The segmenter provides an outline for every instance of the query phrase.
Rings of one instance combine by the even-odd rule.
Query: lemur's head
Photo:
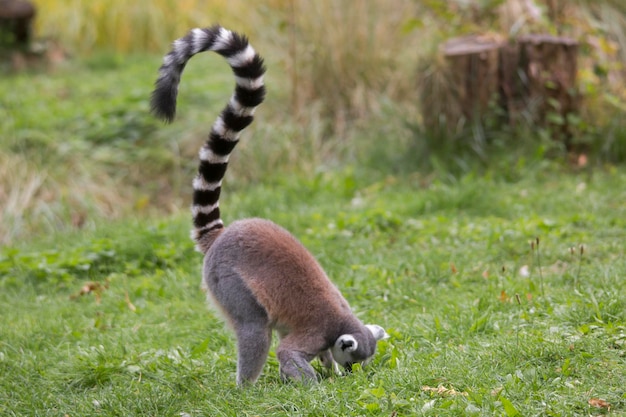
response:
[[[389,338],[389,336],[381,326],[375,325],[365,325],[363,330],[349,334],[344,334],[338,337],[331,349],[331,351],[334,361],[349,371],[354,363],[362,363],[366,361],[374,355],[376,348],[377,341]]]

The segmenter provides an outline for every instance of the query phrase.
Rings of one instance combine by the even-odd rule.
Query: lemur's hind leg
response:
[[[212,299],[224,313],[233,329],[237,338],[238,357],[237,368],[237,384],[254,383],[260,374],[267,357],[271,343],[271,330],[270,321],[266,311],[258,302],[239,274],[231,268],[228,256],[210,253],[205,260],[204,283],[209,290]]]
[[[238,323],[236,331],[238,350],[237,375],[237,384],[242,385],[246,383],[254,383],[258,378],[266,361],[271,343],[271,329],[267,323],[259,322]]]

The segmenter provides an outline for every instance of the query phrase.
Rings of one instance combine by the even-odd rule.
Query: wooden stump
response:
[[[558,37],[543,35],[528,35],[519,39],[519,68],[526,77],[528,81],[523,94],[527,103],[526,108],[531,112],[532,118],[542,126],[549,126],[553,133],[554,138],[564,141],[568,147],[571,136],[571,127],[566,119],[568,115],[578,112],[580,101],[576,86],[578,43],[570,38]]]
[[[445,120],[449,131],[455,130],[460,121],[467,120],[474,123],[482,123],[488,118],[494,121],[502,120],[502,114],[508,123],[515,125],[522,122],[548,126],[556,139],[564,141],[568,145],[571,138],[571,130],[567,123],[568,115],[578,111],[580,101],[576,89],[577,56],[578,50],[577,42],[572,39],[547,35],[530,35],[519,38],[516,42],[507,43],[497,37],[473,36],[450,39],[441,49],[446,65],[445,88],[437,89],[446,93],[439,97],[429,97],[430,103],[422,101],[424,124],[428,128],[438,116],[432,103],[438,100],[443,103],[440,107],[445,114]],[[456,113],[450,113],[450,108],[459,108]]]
[[[27,47],[30,43],[32,36],[32,24],[36,11],[35,7],[30,1],[24,0],[0,0],[0,45],[12,48],[19,47]]]
[[[525,110],[528,104],[527,99],[527,89],[525,86],[528,82],[523,70],[520,69],[520,61],[519,44],[515,43],[506,43],[500,51],[499,64],[499,80],[501,97],[500,98],[500,107],[504,112],[506,116],[506,121],[513,127],[525,119],[530,120],[526,117]]]
[[[499,87],[498,82],[498,69],[499,51],[502,45],[501,41],[492,37],[478,36],[470,36],[451,40],[444,45],[443,52],[450,68],[450,81],[461,109],[463,117],[471,121],[478,119],[485,115],[492,100],[498,96]]]

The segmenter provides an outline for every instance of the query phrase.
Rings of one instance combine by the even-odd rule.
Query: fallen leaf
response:
[[[602,399],[598,398],[592,398],[588,400],[589,405],[593,407],[600,408],[604,408],[608,410],[610,410],[611,406],[608,402]]]
[[[104,291],[109,288],[109,284],[108,279],[104,284],[99,282],[91,281],[84,284],[77,293],[70,295],[70,299],[75,299],[79,297],[93,293],[95,297],[97,305],[101,303],[101,296]]]
[[[446,388],[445,386],[441,385],[437,387],[435,387],[423,386],[421,391],[434,393],[443,396],[458,396],[456,395],[464,396],[468,396],[468,393],[464,391],[462,392],[457,391],[453,388]]]
[[[125,294],[125,299],[127,306],[130,310],[134,312],[136,311],[136,307],[134,305],[130,300],[128,293],[127,291]]]

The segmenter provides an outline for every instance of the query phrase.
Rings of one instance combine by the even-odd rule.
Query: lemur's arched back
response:
[[[208,139],[199,152],[200,162],[197,175],[193,182],[193,237],[199,250],[204,254],[203,280],[209,295],[236,333],[238,346],[237,384],[255,381],[261,372],[271,344],[272,329],[276,329],[281,339],[277,352],[281,377],[307,381],[317,380],[309,361],[318,356],[326,367],[336,367],[337,362],[348,370],[354,362],[363,362],[374,354],[377,341],[387,336],[386,332],[378,325],[363,325],[353,314],[346,300],[328,278],[313,256],[288,232],[270,221],[259,219],[244,219],[225,227],[220,216],[219,197],[230,154],[239,140],[241,131],[252,122],[255,109],[265,97],[263,60],[248,43],[247,37],[217,26],[205,29],[193,29],[184,37],[175,41],[171,50],[164,58],[154,90],[151,103],[153,113],[168,122],[174,120],[179,81],[186,64],[193,55],[205,51],[213,51],[225,57],[234,72],[236,84],[232,97],[213,125]]]

